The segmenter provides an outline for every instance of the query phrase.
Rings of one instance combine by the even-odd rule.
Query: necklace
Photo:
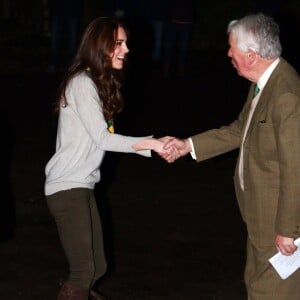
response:
[[[108,127],[107,128],[110,133],[114,133],[114,124],[113,120],[109,120],[108,122],[107,120],[107,125]]]

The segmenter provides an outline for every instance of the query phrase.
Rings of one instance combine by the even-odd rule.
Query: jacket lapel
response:
[[[267,121],[265,120],[261,120],[261,114],[268,102],[271,97],[273,91],[270,87],[274,86],[274,82],[276,81],[278,74],[282,68],[283,62],[281,57],[281,60],[278,65],[273,72],[270,77],[262,91],[251,120],[249,126],[245,139],[246,140],[249,135],[254,127],[254,125],[258,122]],[[253,90],[254,85],[253,83],[250,90]]]

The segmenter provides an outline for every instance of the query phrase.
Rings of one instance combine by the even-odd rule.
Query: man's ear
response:
[[[257,58],[257,54],[255,50],[251,49],[249,49],[247,53],[247,55],[248,63],[251,64],[255,63],[255,62]]]

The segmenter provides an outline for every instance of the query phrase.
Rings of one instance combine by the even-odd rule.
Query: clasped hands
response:
[[[171,163],[183,156],[192,151],[190,143],[188,139],[180,139],[173,137],[169,136],[165,136],[157,139],[155,138],[147,138],[140,141],[133,145],[133,149],[137,151],[142,150],[151,150],[155,151],[155,152],[169,163]]]
[[[158,139],[156,140],[158,141],[157,148],[153,149],[155,151],[164,159],[169,163],[171,163],[183,156],[192,151],[190,143],[188,139],[180,139],[173,137],[169,136],[165,136]]]

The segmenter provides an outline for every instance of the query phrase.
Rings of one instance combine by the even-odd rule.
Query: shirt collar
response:
[[[259,86],[260,92],[263,89],[271,75],[274,70],[279,63],[280,62],[280,58],[277,58],[265,71],[258,80],[257,83],[258,88]]]

